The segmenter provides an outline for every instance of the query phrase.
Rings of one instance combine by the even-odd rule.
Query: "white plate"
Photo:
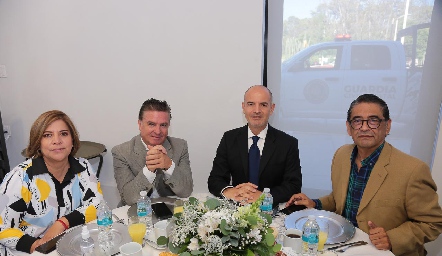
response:
[[[327,222],[329,225],[329,231],[328,238],[325,244],[334,244],[349,241],[355,234],[356,230],[352,223],[340,215],[332,212],[322,210],[310,209],[307,209],[295,212],[294,212],[289,215],[285,218],[285,228],[294,228],[302,230],[304,224],[307,220],[309,215],[314,215],[317,221]]]

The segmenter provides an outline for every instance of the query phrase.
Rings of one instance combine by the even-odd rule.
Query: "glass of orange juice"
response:
[[[184,201],[179,199],[177,199],[174,204],[174,214],[180,213],[184,211]]]
[[[143,241],[146,231],[146,223],[142,222],[138,217],[139,216],[133,216],[129,218],[129,223],[128,230],[129,234],[131,237],[133,242],[136,242],[142,245],[143,245]]]
[[[317,221],[320,228],[319,235],[319,239],[317,251],[323,251],[325,243],[326,243],[328,237],[329,229],[329,225],[327,221],[326,220]]]

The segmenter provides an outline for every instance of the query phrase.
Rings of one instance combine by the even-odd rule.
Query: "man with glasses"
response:
[[[343,216],[359,228],[368,234],[373,245],[382,250],[390,250],[396,255],[425,255],[424,243],[435,240],[442,231],[442,211],[438,201],[437,189],[428,166],[420,160],[404,153],[395,148],[384,140],[390,131],[392,121],[389,116],[389,110],[385,101],[372,94],[364,94],[352,102],[347,113],[347,132],[352,137],[354,144],[343,146],[337,150],[333,158],[331,170],[332,192],[327,196],[312,200],[302,193],[293,195],[286,205],[295,204],[334,212]]]

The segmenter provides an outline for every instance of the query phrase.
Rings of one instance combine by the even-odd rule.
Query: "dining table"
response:
[[[354,236],[345,243],[349,243],[359,241],[366,241],[367,244],[350,248],[343,252],[330,251],[330,253],[323,253],[324,256],[332,255],[343,256],[378,256],[393,256],[394,254],[390,251],[379,250],[370,242],[368,234],[364,232],[359,228],[355,228]],[[112,212],[116,220],[122,222],[127,225],[128,217],[133,209],[130,209],[130,206],[127,205],[113,209]],[[162,252],[166,251],[166,248],[161,248],[150,243],[145,243],[143,250],[143,256],[157,256]],[[285,227],[284,220],[286,217],[283,213],[273,218],[272,226],[280,232],[283,232]],[[55,256],[60,254],[55,250],[47,254],[36,252],[29,254],[21,252],[14,252],[14,255],[21,256],[29,255],[38,256]],[[205,200],[209,197],[214,197],[208,193],[195,193],[190,195],[200,200]],[[178,198],[168,198],[165,200],[159,198],[151,201],[160,201],[164,202],[173,208],[173,202]],[[282,247],[282,251],[288,256],[297,256],[301,255],[294,252],[290,248]],[[329,245],[325,244],[324,251],[329,252],[325,249],[336,245]],[[281,203],[280,208],[285,207]],[[121,255],[117,253],[111,256]],[[156,222],[155,218],[153,218],[153,222]],[[186,200],[185,198],[181,198],[179,199]],[[321,254],[317,255],[321,256]]]

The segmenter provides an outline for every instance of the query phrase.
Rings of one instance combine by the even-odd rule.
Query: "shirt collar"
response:
[[[33,158],[32,161],[32,166],[31,166],[27,169],[27,173],[28,173],[30,179],[32,179],[34,175],[38,175],[48,173],[49,175],[49,172],[42,156],[37,158]],[[70,166],[66,174],[65,179],[67,178],[71,178],[76,174],[83,172],[86,168],[80,164],[78,160],[76,160],[73,156],[69,155],[68,158],[69,164]]]
[[[268,129],[268,123],[265,128],[257,135],[260,139],[264,139],[265,140]],[[251,137],[255,136],[251,130],[249,126],[248,127],[248,138],[253,138]]]
[[[147,150],[149,150],[147,146],[141,137],[140,139],[142,143],[146,149]]]
[[[379,147],[366,158],[361,161],[361,165],[364,166],[369,163],[372,162],[373,164],[374,165],[378,159],[381,152],[384,146],[385,142],[385,140]],[[351,158],[352,163],[356,158],[358,151],[357,146],[355,146],[352,153]]]

